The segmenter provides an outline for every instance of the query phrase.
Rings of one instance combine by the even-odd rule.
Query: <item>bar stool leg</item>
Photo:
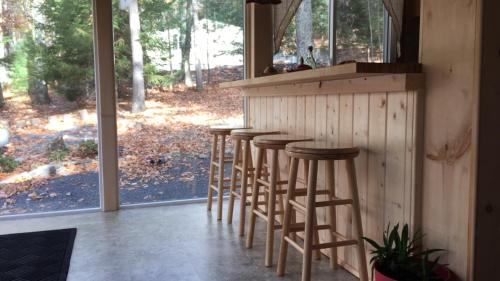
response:
[[[225,140],[226,138],[223,134],[221,137],[221,141],[219,153],[219,170],[218,175],[219,173],[218,180],[218,197],[217,201],[218,205],[217,212],[217,219],[218,221],[222,220],[223,203],[224,187],[224,171],[225,161],[224,163],[225,155]]]
[[[217,147],[218,143],[218,135],[214,134],[213,136],[212,145],[211,155],[210,164],[210,168],[209,179],[208,188],[207,209],[209,211],[211,211],[212,207],[213,195],[213,189],[212,187],[214,183],[215,171],[215,165],[213,164],[216,160]]]
[[[358,252],[359,271],[360,277],[360,281],[368,281],[367,264],[365,253],[364,242],[361,237],[363,236],[362,223],[360,210],[360,206],[356,175],[354,161],[352,158],[347,160],[347,170],[348,180],[350,188],[353,201],[354,216],[355,224],[355,234],[357,238],[358,242],[357,246]]]
[[[314,244],[318,245],[320,242],[319,230],[316,229],[313,233],[314,237]],[[314,253],[315,260],[321,260],[321,250],[317,249],[319,250],[315,250]],[[314,215],[313,218],[313,222],[314,226],[318,226],[317,215]]]
[[[307,184],[308,184],[309,178],[309,170],[310,166],[309,164],[309,160],[304,159],[303,161],[304,163],[304,179],[306,183]],[[319,244],[320,242],[319,234],[319,230],[316,230],[314,233],[314,242],[315,244]],[[315,250],[315,259],[317,260],[321,260],[321,250],[317,249],[319,250]],[[317,216],[314,216],[314,225],[316,226],[318,225],[317,220]]]
[[[335,189],[335,171],[334,164],[333,160],[327,160],[326,163],[326,184],[328,188],[329,192],[329,200],[333,200],[336,196]],[[329,206],[327,214],[327,222],[330,226],[330,232],[328,236],[329,240],[328,242],[336,242],[337,240],[334,234],[337,230],[336,229],[336,210],[335,206]],[[337,258],[337,248],[333,246],[330,250],[330,261],[329,261],[331,269],[335,269],[338,267]]]
[[[264,154],[264,161],[266,168],[267,166],[266,171],[264,174],[263,179],[267,182],[269,182],[270,172],[271,169],[270,168],[268,159],[268,152],[270,152],[266,150],[266,151]],[[268,211],[269,201],[269,197],[267,192],[264,192],[263,198],[264,202],[264,211],[267,215]]]
[[[285,214],[283,224],[281,237],[280,242],[280,250],[278,264],[277,273],[279,276],[283,276],[285,272],[288,246],[288,244],[285,240],[285,237],[288,237],[291,223],[293,210],[290,200],[295,200],[295,192],[299,160],[296,158],[292,157],[291,160],[289,177],[289,181],[286,199],[285,210]]]
[[[278,196],[278,202],[280,214],[280,222],[282,223],[284,219],[284,204],[283,195],[281,192],[283,188],[284,187],[280,184],[281,185],[277,185],[277,189],[275,189],[281,193]],[[279,162],[278,160],[277,167],[277,180],[278,182],[281,181],[281,172]]]
[[[241,185],[240,194],[241,192],[240,205],[240,211],[239,232],[239,236],[244,236],[245,230],[246,205],[246,200],[248,189],[248,182],[250,158],[251,157],[250,148],[250,140],[244,140],[243,162],[242,166]]]
[[[227,223],[232,224],[234,205],[235,198],[236,188],[237,175],[238,171],[236,167],[239,163],[240,156],[241,152],[241,140],[237,139],[236,139],[234,143],[234,147],[233,160],[231,176],[230,187],[230,195],[228,209],[228,219]]]
[[[309,166],[306,209],[305,228],[304,249],[303,264],[302,281],[309,281],[311,278],[312,250],[313,243],[314,237],[314,216],[316,216],[315,207],[315,197],[317,180],[318,162],[317,160],[311,160]]]
[[[260,184],[258,183],[258,179],[260,179],[262,172],[263,160],[264,153],[266,153],[266,150],[262,148],[257,148],[257,157],[256,168],[253,187],[252,194],[252,200],[250,216],[250,221],[249,230],[246,243],[247,248],[253,248],[253,242],[256,220],[256,214],[254,213],[258,208],[258,204],[260,188]]]
[[[278,150],[272,149],[271,171],[268,198],[267,226],[266,250],[265,263],[265,267],[271,267],[273,262],[274,236],[275,219],[276,201],[276,188],[278,169]]]

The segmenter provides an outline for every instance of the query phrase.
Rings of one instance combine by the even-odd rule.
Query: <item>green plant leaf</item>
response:
[[[407,224],[403,225],[400,232],[399,223],[392,227],[389,223],[386,230],[383,234],[383,244],[366,237],[362,238],[373,247],[370,263],[384,274],[396,280],[407,281],[436,281],[440,280],[437,276],[436,271],[439,267],[439,256],[431,262],[429,260],[430,256],[443,251],[443,249],[428,249],[422,250],[423,235],[421,231],[416,231],[412,238]]]

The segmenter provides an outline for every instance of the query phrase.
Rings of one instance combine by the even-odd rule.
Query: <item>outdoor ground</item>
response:
[[[120,99],[118,107],[119,160],[120,174],[121,204],[129,204],[206,197],[210,141],[207,129],[210,125],[226,123],[242,124],[243,120],[243,101],[237,92],[210,87],[199,93],[180,86],[172,90],[165,88],[156,88],[148,90],[145,112],[138,114],[130,114],[130,103],[125,99]],[[8,126],[11,138],[5,154],[17,159],[18,166],[13,172],[0,174],[0,215],[99,207],[98,158],[90,156],[84,156],[78,153],[78,145],[85,140],[97,140],[95,101],[83,106],[65,101],[62,97],[52,94],[52,105],[33,107],[27,95],[10,95],[6,93],[6,107],[0,111],[1,126]],[[47,155],[47,145],[58,137],[62,137],[70,152],[69,156],[62,161],[51,161]]]

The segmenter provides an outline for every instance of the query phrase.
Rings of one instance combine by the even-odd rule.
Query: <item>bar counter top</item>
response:
[[[243,80],[238,81],[221,83],[219,88],[237,88],[242,89],[243,96],[273,96],[315,94],[325,94],[367,92],[377,92],[381,91],[390,92],[417,90],[423,89],[424,84],[424,77],[422,73],[422,66],[418,64],[363,63],[350,63],[335,66],[302,71],[279,74]]]

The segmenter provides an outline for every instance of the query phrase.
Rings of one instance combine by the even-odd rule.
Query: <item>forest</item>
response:
[[[196,86],[199,91],[204,83],[210,83],[210,61],[221,54],[242,56],[243,50],[242,38],[236,38],[227,49],[215,54],[209,54],[209,48],[205,46],[205,55],[195,50],[209,42],[195,42],[195,28],[202,28],[207,38],[229,25],[243,30],[243,1],[201,0],[113,0],[114,14],[113,13],[117,87],[119,96],[131,95],[133,103],[132,112],[144,111],[145,89],[156,86],[166,86],[181,82],[189,87]],[[65,0],[0,0],[2,20],[0,38],[0,61],[2,66],[0,83],[12,91],[29,94],[34,104],[45,104],[51,102],[48,94],[49,88],[70,101],[84,102],[94,95],[92,12],[91,1]],[[368,50],[367,60],[380,54],[383,40],[383,5],[381,0],[337,0],[337,50]],[[306,56],[307,46],[314,46],[316,55],[320,61],[328,61],[328,31],[329,27],[328,0],[303,0],[283,39],[279,53],[295,56]],[[203,82],[202,68],[209,73]],[[4,100],[0,94],[0,106]],[[203,56],[205,63],[200,62]],[[193,65],[196,71],[192,73]]]
[[[29,93],[34,104],[43,104],[51,102],[48,95],[49,89],[63,95],[67,100],[84,102],[94,95],[94,86],[92,12],[91,1],[67,0],[1,0],[2,22],[0,57],[4,71],[3,88],[7,87],[14,92]],[[191,72],[185,70],[194,64],[191,53],[193,45],[193,28],[202,22],[207,34],[229,25],[243,29],[242,1],[224,1],[225,9],[218,9],[221,3],[216,0],[113,0],[113,14],[117,87],[120,96],[126,94],[128,89],[132,90],[133,112],[141,112],[144,108],[145,87],[162,86],[182,82],[190,86],[194,85]],[[242,42],[235,42],[233,48],[226,51],[229,53],[242,54]],[[165,61],[170,61],[169,69],[161,68],[152,61],[158,61],[158,56]],[[172,65],[174,49],[180,50],[181,62],[177,65]]]

